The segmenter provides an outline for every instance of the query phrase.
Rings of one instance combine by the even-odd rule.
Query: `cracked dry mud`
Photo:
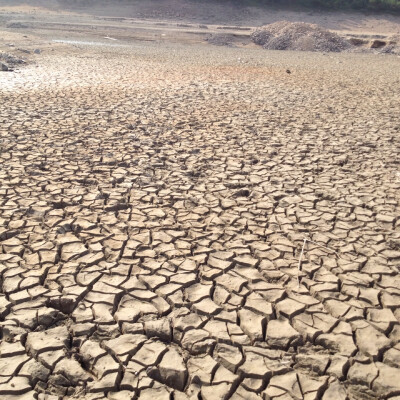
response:
[[[297,400],[400,399],[400,344],[399,93],[399,58],[368,55],[331,55],[223,48],[201,45],[138,43],[131,47],[60,46],[40,57],[39,68],[30,64],[18,73],[1,74],[0,142],[0,230],[1,316],[0,397],[6,399],[233,399]],[[304,237],[313,241],[306,243],[300,275],[298,263]]]

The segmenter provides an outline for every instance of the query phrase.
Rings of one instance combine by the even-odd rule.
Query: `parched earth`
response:
[[[2,342],[0,348],[0,398],[5,399],[115,399],[289,400],[400,399],[400,181],[399,158],[400,100],[399,57],[373,55],[292,53],[181,44],[137,43],[127,46],[56,45],[19,71],[0,73],[0,321]]]

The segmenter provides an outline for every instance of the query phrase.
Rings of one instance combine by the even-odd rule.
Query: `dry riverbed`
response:
[[[104,28],[43,28],[3,28],[1,49],[27,61],[0,75],[0,397],[6,399],[202,399],[327,400],[400,398],[400,183],[399,150],[400,58],[393,55],[265,51],[254,46],[219,47],[170,31],[149,30],[135,38]]]

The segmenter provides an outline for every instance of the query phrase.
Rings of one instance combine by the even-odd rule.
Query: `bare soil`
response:
[[[294,400],[399,399],[400,390],[400,191],[399,150],[400,57],[386,54],[321,53],[265,50],[251,43],[245,13],[232,20],[193,20],[193,11],[181,11],[185,16],[164,18],[133,15],[110,19],[111,8],[97,10],[52,7],[12,6],[3,1],[0,7],[0,51],[27,62],[0,73],[0,395],[1,399],[199,399]],[[392,17],[381,16],[384,22],[368,33],[368,38],[395,33],[398,25]],[[215,46],[205,38],[221,34],[231,46]],[[339,17],[328,14],[327,25]],[[366,26],[353,24],[357,34]],[[341,31],[345,22],[332,28]],[[18,22],[26,27],[6,26]]]

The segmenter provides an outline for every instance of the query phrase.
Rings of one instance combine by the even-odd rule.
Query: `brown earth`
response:
[[[342,11],[330,12],[319,10],[306,11],[268,7],[258,7],[250,5],[239,5],[234,2],[226,0],[221,1],[163,0],[63,0],[12,0],[0,0],[0,8],[15,13],[20,11],[27,12],[32,15],[39,13],[51,14],[55,12],[64,14],[93,15],[103,17],[128,18],[153,19],[187,22],[196,22],[206,24],[216,24],[250,26],[259,26],[279,21],[286,20],[292,22],[300,21],[320,25],[328,29],[349,32],[382,34],[387,35],[400,33],[400,17],[395,15],[352,11],[340,12]]]
[[[400,194],[399,147],[400,58],[394,55],[267,51],[245,42],[238,29],[223,30],[233,35],[236,47],[212,46],[203,37],[220,31],[218,27],[180,26],[175,22],[108,20],[47,10],[29,14],[25,8],[12,15],[9,7],[0,12],[0,50],[27,61],[0,75],[0,399],[17,399],[235,399],[293,400],[399,399],[400,393]],[[5,27],[11,20],[26,24],[25,28]]]

